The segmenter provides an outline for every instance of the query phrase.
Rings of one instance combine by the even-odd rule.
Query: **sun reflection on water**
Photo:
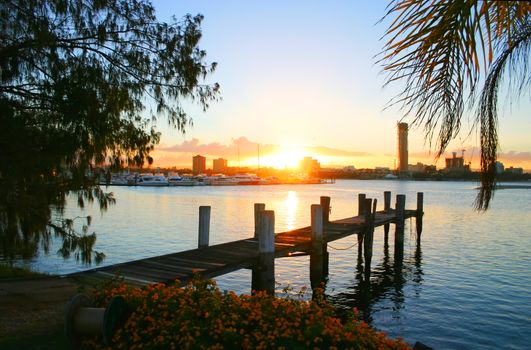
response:
[[[284,202],[285,209],[286,215],[286,229],[291,230],[296,228],[296,216],[297,208],[299,201],[296,191],[288,191],[286,198]]]

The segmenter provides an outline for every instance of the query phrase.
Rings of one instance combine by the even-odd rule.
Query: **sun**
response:
[[[280,169],[288,168],[293,169],[298,168],[301,160],[306,156],[306,152],[302,148],[298,147],[291,147],[289,148],[284,148],[278,152],[272,154],[266,155],[260,159],[260,163],[264,165]]]

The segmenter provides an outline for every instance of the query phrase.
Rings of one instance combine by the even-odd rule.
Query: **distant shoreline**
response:
[[[496,190],[503,189],[531,189],[531,185],[496,185],[495,188]],[[478,189],[479,189],[479,187],[475,188]]]

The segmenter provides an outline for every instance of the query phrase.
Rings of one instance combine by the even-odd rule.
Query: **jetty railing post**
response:
[[[209,240],[210,222],[211,206],[199,206],[199,217],[198,240],[198,248],[204,248],[209,246]]]
[[[254,206],[254,238],[257,239],[258,237],[258,233],[260,225],[260,212],[265,210],[265,204],[263,203],[255,203]]]
[[[312,289],[319,287],[324,280],[323,273],[323,210],[324,208],[320,205],[315,204],[311,206],[311,230],[312,246],[310,254],[310,280]]]
[[[260,224],[258,234],[258,249],[259,253],[258,264],[253,268],[252,275],[252,290],[261,290],[265,291],[269,294],[273,295],[275,290],[274,260],[275,254],[275,243],[274,230],[275,220],[274,211],[270,210],[265,210],[260,212],[259,218]]]
[[[329,216],[331,212],[331,208],[330,204],[331,200],[329,196],[320,196],[320,203],[322,207],[323,227],[330,222]],[[329,254],[327,250],[327,243],[323,243],[322,249],[323,261],[323,276],[326,277],[328,276]],[[324,227],[323,229],[323,235],[324,233]]]
[[[362,216],[364,213],[364,208],[366,196],[366,194],[362,193],[358,194],[358,216]],[[364,240],[363,234],[358,234],[358,260],[361,261],[363,253],[363,238]]]
[[[386,214],[389,214],[390,210],[391,198],[391,191],[385,191],[384,194],[384,210]],[[389,244],[388,243],[388,238],[389,234],[390,224],[384,224],[384,246]]]
[[[395,259],[403,257],[404,241],[405,216],[405,207],[406,195],[396,195],[396,211],[395,234]]]
[[[417,195],[417,200],[416,221],[417,242],[417,244],[420,244],[423,225],[423,197],[423,192],[418,192]]]
[[[377,201],[376,199],[365,199],[364,204],[364,217],[365,221],[364,238],[363,242],[364,246],[365,273],[366,279],[370,277],[373,248],[374,223]]]
[[[325,224],[329,223],[330,205],[331,198],[327,196],[321,196],[320,199],[320,204],[322,208],[322,220],[323,224]]]

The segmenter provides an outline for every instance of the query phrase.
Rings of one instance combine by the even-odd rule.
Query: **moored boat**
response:
[[[157,187],[168,186],[169,184],[168,180],[165,176],[157,174],[158,175],[146,174],[140,174],[136,181],[136,185],[141,186],[150,186]]]
[[[234,181],[235,181],[237,185],[257,185],[260,183],[260,179],[257,175],[253,174],[237,174],[232,177]]]

